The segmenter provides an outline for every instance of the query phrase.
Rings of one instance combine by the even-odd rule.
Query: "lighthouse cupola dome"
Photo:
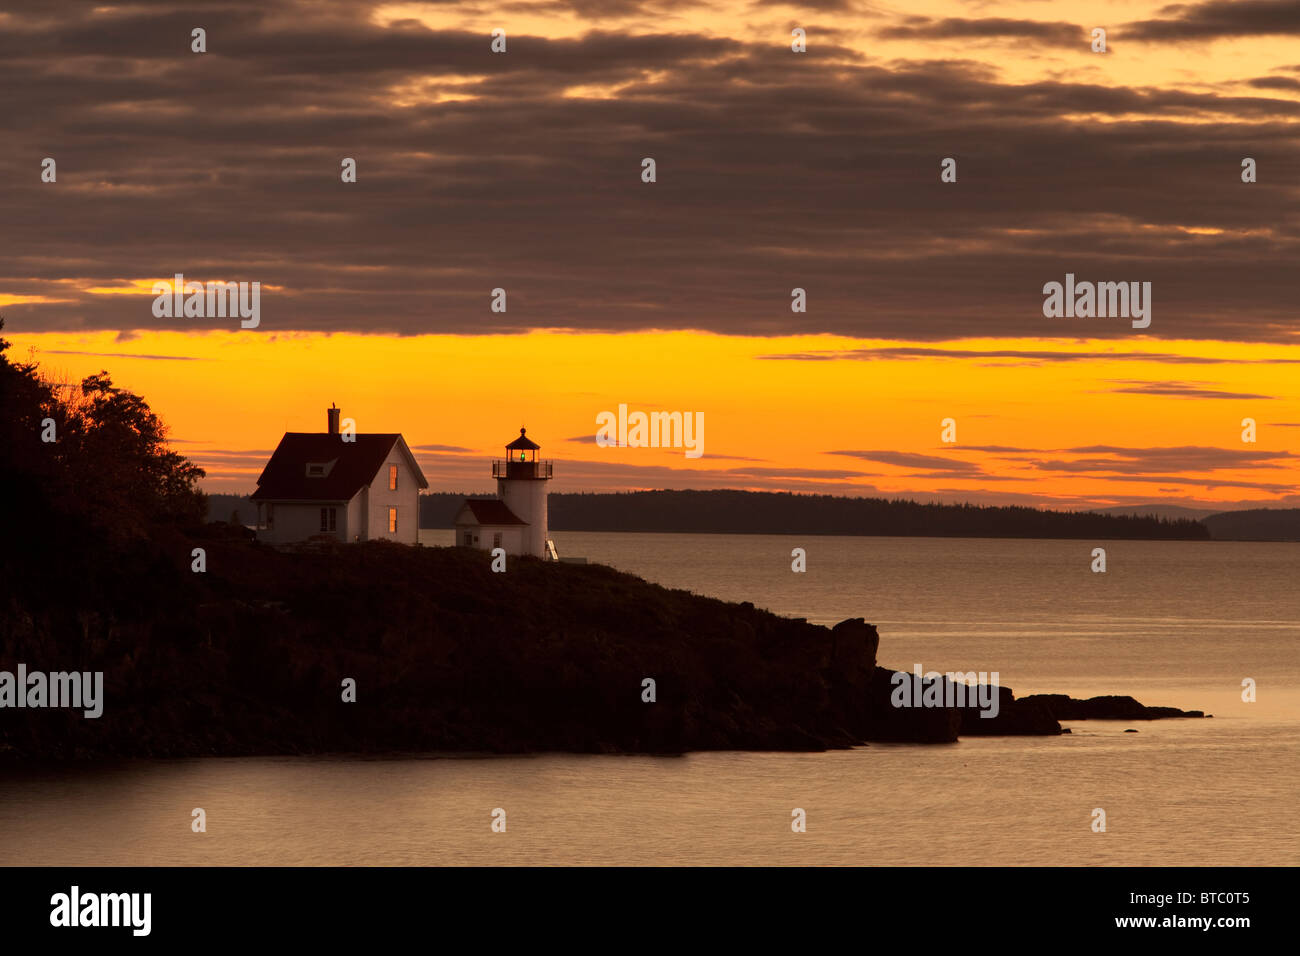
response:
[[[526,436],[526,429],[521,427],[519,436],[505,446],[507,451],[507,458],[512,461],[528,461],[535,460],[535,453],[541,447]]]

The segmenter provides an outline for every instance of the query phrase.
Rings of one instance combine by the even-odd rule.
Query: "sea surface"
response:
[[[0,864],[625,864],[1298,865],[1300,849],[1300,545],[1280,543],[1156,542],[577,533],[554,533],[561,557],[584,556],[665,584],[826,624],[861,616],[880,628],[880,663],[897,668],[994,672],[1017,693],[1129,694],[1146,703],[1207,711],[1214,719],[1143,722],[1070,722],[1071,735],[1051,738],[970,738],[951,745],[877,745],[821,754],[704,753],[675,757],[539,755],[526,757],[423,756],[404,759],[256,758],[116,762],[71,770],[29,769],[0,773]],[[1106,548],[1107,573],[1092,573],[1094,547]],[[190,832],[194,807],[206,811],[207,833]],[[791,572],[793,548],[806,550],[807,573]],[[451,531],[423,531],[426,543],[451,543]],[[506,811],[506,833],[491,832],[492,812]],[[807,832],[790,829],[795,808],[806,812]],[[1242,700],[1245,679],[1255,681],[1255,702]],[[1106,832],[1094,832],[1095,810],[1105,810]]]

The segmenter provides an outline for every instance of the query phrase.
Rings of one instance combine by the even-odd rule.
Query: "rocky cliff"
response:
[[[963,734],[1053,734],[1074,714],[1053,697],[1016,700],[1008,688],[999,689],[999,717],[981,719],[971,707],[894,707],[889,699],[894,672],[878,666],[879,633],[861,618],[827,628],[653,584],[606,567],[512,559],[505,573],[493,573],[483,552],[374,543],[286,553],[249,541],[241,531],[211,525],[203,534],[136,541],[0,591],[0,670],[103,671],[104,715],[92,720],[71,709],[0,709],[0,751],[12,758],[444,751],[517,752],[547,751],[676,753],[710,749],[819,750],[876,741],[947,742]],[[192,571],[194,547],[204,548],[206,571]],[[349,680],[356,700],[344,700]]]

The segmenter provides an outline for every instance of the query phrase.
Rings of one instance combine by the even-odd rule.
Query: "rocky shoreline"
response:
[[[896,707],[890,702],[899,674],[878,664],[879,634],[861,618],[827,628],[661,586],[599,565],[559,565],[521,558],[496,575],[482,553],[451,548],[416,548],[378,543],[285,554],[211,525],[202,533],[137,542],[37,587],[0,592],[0,669],[104,672],[104,714],[93,720],[69,709],[0,709],[0,757],[14,760],[348,753],[481,752],[682,753],[699,750],[824,750],[880,742],[943,743],[965,736],[1061,734],[1060,720],[1195,717],[1200,713],[1144,706],[1126,696],[1080,700],[1041,694],[1017,699],[1010,688],[997,688],[996,717],[981,717],[979,706]],[[206,572],[191,571],[192,547],[206,549]],[[354,700],[346,700],[345,681],[355,682]]]

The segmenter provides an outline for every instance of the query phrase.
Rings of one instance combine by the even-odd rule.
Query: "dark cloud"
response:
[[[900,346],[894,347],[848,349],[831,349],[809,352],[761,355],[756,358],[767,360],[827,361],[842,360],[902,360],[940,358],[966,359],[975,358],[1020,360],[1027,364],[1043,362],[1106,361],[1145,361],[1170,364],[1300,364],[1300,359],[1282,358],[1240,359],[1140,351],[1068,352],[1044,350],[992,349],[963,349],[957,348]]]
[[[726,472],[738,478],[745,476],[767,478],[801,478],[825,480],[838,480],[865,477],[880,477],[879,473],[829,469],[792,468],[768,467],[764,468],[730,468]]]
[[[552,326],[587,330],[690,329],[765,335],[820,332],[926,341],[995,336],[1128,338],[1127,322],[1044,319],[1041,285],[1066,273],[1152,281],[1155,313],[1146,337],[1294,342],[1294,267],[1300,242],[1300,102],[1259,89],[1245,96],[1165,86],[1136,89],[1071,79],[1009,84],[987,64],[941,59],[880,63],[827,41],[798,56],[785,45],[671,32],[640,36],[603,28],[598,17],[633,10],[628,3],[557,4],[593,15],[593,33],[563,40],[511,34],[508,55],[491,55],[483,33],[373,23],[366,3],[229,2],[195,11],[160,3],[113,8],[55,0],[10,12],[0,33],[0,110],[7,122],[0,158],[0,293],[73,300],[6,306],[10,331],[237,327],[224,319],[154,319],[149,295],[87,295],[79,287],[172,276],[263,282],[261,330],[493,333]],[[196,15],[208,31],[208,54],[188,52]],[[1240,157],[1260,159],[1261,182],[1240,184]],[[939,160],[957,158],[958,183],[939,183]],[[790,313],[790,288],[808,289],[809,312]],[[342,157],[358,160],[358,183],[339,182]],[[58,160],[58,183],[39,182],[43,157]],[[508,312],[489,311],[490,289],[508,290]],[[656,158],[658,182],[640,182],[641,159]]]
[[[769,459],[756,458],[748,456],[728,455],[722,455],[709,453],[705,456],[711,460],[728,460],[754,462],[759,462],[766,461]],[[595,445],[595,432],[572,437],[565,439],[561,439],[564,441],[583,444]],[[616,445],[611,447],[620,447]]]
[[[1249,85],[1261,89],[1272,89],[1288,91],[1300,91],[1300,80],[1288,77],[1262,77],[1249,80]]]
[[[927,472],[913,473],[906,473],[890,477],[923,479],[928,480],[939,478],[963,478],[968,476],[961,470],[953,471],[936,470]],[[1032,476],[1022,475],[998,475],[980,471],[977,477],[981,483],[990,482],[1033,482]],[[976,478],[973,474],[970,478]]]
[[[856,0],[802,0],[796,5],[802,9],[809,9],[821,12],[833,12],[852,13],[856,16],[877,16],[882,15],[873,11],[870,5]],[[756,8],[773,7],[789,7],[793,4],[789,0],[752,0],[752,6]]]
[[[1230,37],[1300,35],[1300,5],[1293,0],[1211,0],[1202,3],[1169,5],[1159,9],[1160,18],[1144,20],[1126,24],[1115,33],[1126,38],[1148,41],[1212,40]]]
[[[1150,472],[1210,472],[1222,470],[1242,470],[1262,467],[1269,468],[1291,467],[1297,456],[1289,452],[1250,448],[1231,449],[1208,446],[1183,446],[1140,448],[1098,445],[1061,449],[1072,455],[1090,456],[1065,460],[1038,460],[1031,463],[1041,471],[1078,473],[1109,472],[1134,476]]]
[[[955,459],[889,450],[836,450],[825,452],[829,454],[845,456],[902,467],[911,467],[943,472],[982,475],[982,469],[976,464]]]
[[[1121,386],[1110,390],[1119,393],[1172,397],[1183,397],[1203,399],[1229,399],[1274,400],[1274,396],[1252,393],[1233,392],[1205,386],[1200,384],[1179,382],[1148,382],[1127,381],[1118,383]]]
[[[1030,20],[1002,18],[948,18],[938,19],[922,16],[909,16],[901,24],[879,30],[878,35],[886,39],[941,39],[1020,38],[1046,42],[1064,46],[1078,46],[1084,50],[1090,49],[1084,39],[1089,33],[1081,26],[1064,22],[1046,22]]]
[[[1297,487],[1293,484],[1285,484],[1213,478],[1213,476],[1203,477],[1159,475],[1130,475],[1114,476],[1090,474],[1088,480],[1103,481],[1153,483],[1177,486],[1191,486],[1209,489],[1222,488],[1239,488],[1250,489],[1274,495],[1294,494]],[[1269,502],[1270,507],[1277,502]]]
[[[172,356],[145,354],[66,350],[46,349],[41,354],[61,355],[97,356],[118,359],[131,359],[169,361],[199,361],[204,360],[197,357],[189,356]]]
[[[459,446],[438,444],[423,444],[410,446],[412,453],[434,452],[461,453],[474,453],[478,450]]]

